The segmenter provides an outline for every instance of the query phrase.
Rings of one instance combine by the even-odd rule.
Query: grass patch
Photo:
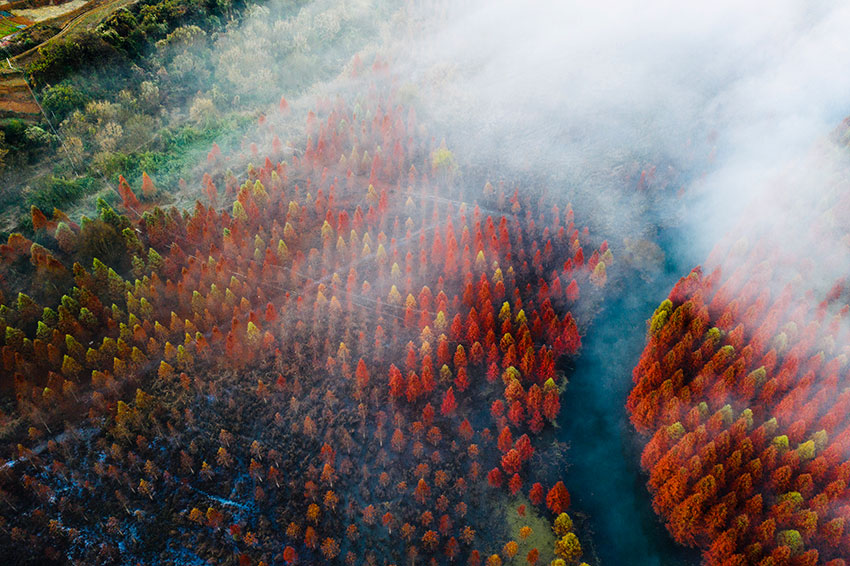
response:
[[[42,210],[46,214],[51,215],[54,208],[61,208],[66,205],[74,202],[87,193],[92,187],[94,180],[90,177],[84,177],[76,179],[68,179],[51,175],[39,182],[37,186],[25,192],[25,201],[28,208],[33,205]]]
[[[509,503],[505,508],[505,521],[508,526],[508,531],[510,538],[518,543],[519,551],[514,559],[513,564],[525,564],[525,558],[530,549],[537,548],[539,555],[538,564],[547,564],[555,558],[554,553],[555,536],[553,532],[551,523],[548,518],[539,514],[537,508],[525,496],[516,496],[509,499]],[[532,532],[524,541],[520,535],[520,530],[524,525],[532,528]],[[525,515],[521,516],[518,512],[518,508],[525,504]],[[509,560],[505,564],[512,564]]]

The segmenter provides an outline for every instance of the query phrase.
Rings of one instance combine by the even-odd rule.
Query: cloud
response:
[[[562,190],[596,201],[590,209],[612,216],[611,226],[642,223],[626,210],[606,211],[619,203],[634,206],[633,186],[618,185],[617,168],[635,162],[671,167],[682,174],[677,180],[691,186],[688,216],[695,233],[714,238],[733,226],[748,200],[769,189],[773,178],[827,135],[847,113],[850,96],[850,43],[845,40],[850,18],[850,7],[838,2],[797,2],[786,0],[763,5],[721,1],[698,7],[679,2],[553,3],[475,2],[449,7],[439,23],[429,22],[417,36],[398,38],[388,49],[401,82],[413,83],[432,120],[467,160],[490,162],[566,182]],[[798,190],[818,191],[815,182]]]

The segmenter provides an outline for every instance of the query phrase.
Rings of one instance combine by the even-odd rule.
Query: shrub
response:
[[[89,97],[73,86],[66,84],[60,84],[48,87],[43,93],[42,107],[58,121],[63,120],[75,110],[81,108],[89,101]]]

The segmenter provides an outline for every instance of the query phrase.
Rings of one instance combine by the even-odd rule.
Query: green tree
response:
[[[41,103],[44,109],[54,117],[58,121],[62,121],[75,110],[84,107],[90,98],[73,86],[68,84],[57,84],[46,88],[43,92]]]

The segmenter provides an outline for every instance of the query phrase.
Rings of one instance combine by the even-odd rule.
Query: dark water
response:
[[[640,442],[626,417],[625,402],[632,385],[631,373],[644,346],[647,319],[666,296],[674,283],[695,265],[694,257],[704,257],[704,250],[689,248],[684,234],[674,231],[661,234],[659,243],[667,257],[663,270],[649,283],[635,274],[618,282],[619,289],[611,289],[608,300],[583,339],[583,351],[576,364],[562,402],[559,439],[570,444],[566,483],[573,499],[572,509],[588,515],[593,545],[603,566],[685,566],[700,564],[699,551],[678,546],[670,537],[651,507],[651,499],[645,485],[646,478],[639,466]]]

